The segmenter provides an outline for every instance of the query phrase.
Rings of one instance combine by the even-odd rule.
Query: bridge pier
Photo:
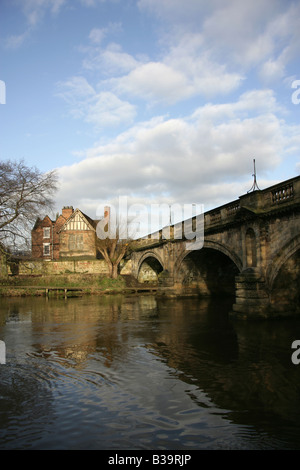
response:
[[[232,311],[229,316],[241,319],[269,318],[271,314],[269,294],[265,278],[262,274],[259,269],[252,268],[248,268],[237,276],[235,277],[236,293],[235,305],[233,303]]]

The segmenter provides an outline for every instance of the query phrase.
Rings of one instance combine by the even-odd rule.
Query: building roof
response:
[[[95,232],[98,221],[96,221],[92,219],[80,210],[77,208],[69,217],[64,223],[61,227],[59,231],[60,232],[64,230],[67,230],[67,226],[74,221],[76,223],[82,222],[84,227],[85,223],[88,228],[88,230],[93,230]],[[78,229],[81,230],[85,230],[85,228],[83,228]],[[75,230],[75,228],[72,229]]]

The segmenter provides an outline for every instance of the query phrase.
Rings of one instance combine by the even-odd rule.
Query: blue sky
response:
[[[252,187],[253,157],[256,161],[258,186],[262,189],[281,180],[297,176],[300,169],[300,106],[295,99],[300,75],[300,1],[260,0],[245,2],[237,0],[38,0],[0,0],[0,80],[6,84],[6,102],[0,105],[0,160],[21,159],[45,172],[57,167],[60,178],[57,206],[74,205],[94,217],[99,204],[114,202],[120,196],[127,196],[129,202],[152,203],[203,203],[206,210],[236,199]]]

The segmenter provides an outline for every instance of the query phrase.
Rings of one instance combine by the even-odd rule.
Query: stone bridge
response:
[[[141,282],[158,282],[160,295],[189,295],[216,296],[229,295],[233,296],[232,315],[240,318],[273,317],[300,314],[300,177],[296,177],[262,190],[255,190],[243,195],[234,201],[204,213],[204,241],[200,250],[187,250],[187,243],[192,243],[184,239],[164,238],[161,231],[157,240],[150,236],[139,243],[139,247],[132,253],[132,273]]]

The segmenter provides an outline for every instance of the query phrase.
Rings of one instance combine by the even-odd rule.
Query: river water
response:
[[[261,321],[255,322],[233,321],[227,316],[231,305],[224,301],[191,299],[158,300],[153,296],[86,296],[79,298],[0,298],[0,339],[6,346],[6,364],[0,364],[0,449],[41,449],[132,450],[261,449],[300,449],[300,366],[292,362],[292,342],[300,338],[300,320]]]

